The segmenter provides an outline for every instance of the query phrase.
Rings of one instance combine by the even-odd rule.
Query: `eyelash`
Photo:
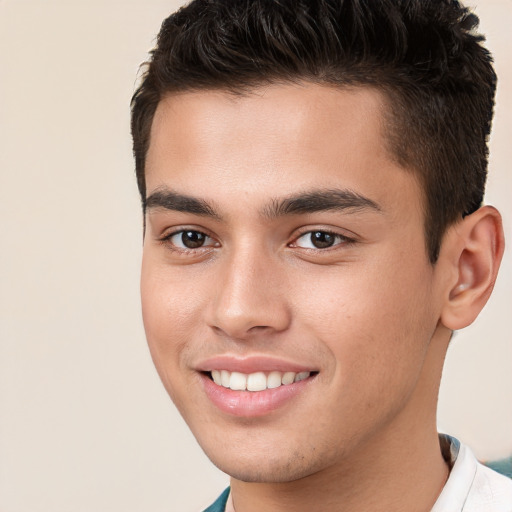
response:
[[[326,252],[330,250],[335,250],[342,246],[346,247],[355,244],[356,240],[340,233],[326,229],[310,229],[299,234],[289,245],[291,247],[297,247],[297,241],[306,236],[309,235],[311,240],[312,234],[320,234],[329,236],[335,239],[332,245],[327,246],[322,248],[316,247],[302,247],[301,249],[308,251],[321,252]]]
[[[179,247],[172,243],[171,240],[174,236],[182,234],[189,232],[201,235],[208,239],[214,240],[215,239],[203,231],[196,229],[185,229],[177,229],[159,238],[159,242],[166,246],[169,250],[186,255],[189,254],[197,254],[200,252],[205,252],[210,250],[215,247],[217,243],[212,244],[204,246],[200,246],[196,248]]]
[[[176,229],[160,238],[159,241],[172,251],[186,255],[202,253],[209,251],[216,247],[221,246],[211,236],[201,230],[188,228],[190,229]],[[293,248],[298,248],[310,252],[326,252],[331,250],[335,250],[341,246],[347,247],[356,243],[356,240],[347,236],[327,229],[310,229],[301,233],[297,236],[287,246]],[[177,235],[182,235],[187,232],[202,236],[206,239],[211,239],[215,243],[207,245],[202,245],[195,248],[179,247],[170,240]],[[320,234],[324,237],[334,237],[333,244],[325,247],[301,247],[297,245],[297,241],[308,235],[312,238],[313,234]]]

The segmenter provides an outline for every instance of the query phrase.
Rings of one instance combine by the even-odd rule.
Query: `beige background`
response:
[[[168,399],[157,378],[146,347],[139,310],[138,275],[141,247],[141,220],[132,163],[129,130],[129,105],[138,65],[144,60],[162,20],[180,1],[105,0],[0,0],[0,312],[0,512],[75,512],[196,511],[210,502],[228,482],[204,457]],[[512,454],[512,306],[512,257],[508,250],[495,294],[476,325],[457,335],[448,356],[440,402],[440,426],[473,446],[479,457],[490,458]],[[480,0],[477,8],[501,77],[495,126],[491,146],[491,173],[487,199],[502,210],[510,242],[512,222],[512,51],[512,2],[508,0]]]

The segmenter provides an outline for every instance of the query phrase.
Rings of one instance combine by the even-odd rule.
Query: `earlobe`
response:
[[[497,210],[490,206],[484,206],[472,214],[467,216],[453,228],[454,232],[449,235],[447,242],[450,246],[448,250],[449,256],[455,269],[455,277],[449,286],[447,297],[441,316],[441,322],[450,329],[457,330],[470,325],[476,318],[486,303],[493,289],[504,250],[504,237],[501,216]]]

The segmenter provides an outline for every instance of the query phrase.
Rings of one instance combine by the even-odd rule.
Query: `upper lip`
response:
[[[210,357],[200,362],[196,365],[196,370],[206,372],[214,370],[226,370],[232,372],[238,372],[248,374],[259,372],[269,372],[274,371],[299,373],[308,371],[313,372],[317,370],[311,366],[302,364],[287,360],[270,356],[260,355],[241,357],[226,354]]]

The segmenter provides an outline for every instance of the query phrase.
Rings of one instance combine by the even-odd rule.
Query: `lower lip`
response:
[[[311,376],[304,380],[287,385],[283,385],[277,388],[254,392],[250,391],[238,391],[229,389],[215,384],[207,375],[201,374],[204,389],[210,401],[222,411],[231,415],[243,417],[253,417],[262,416],[282,407],[298,395],[304,391],[307,386],[311,383],[315,375]]]

